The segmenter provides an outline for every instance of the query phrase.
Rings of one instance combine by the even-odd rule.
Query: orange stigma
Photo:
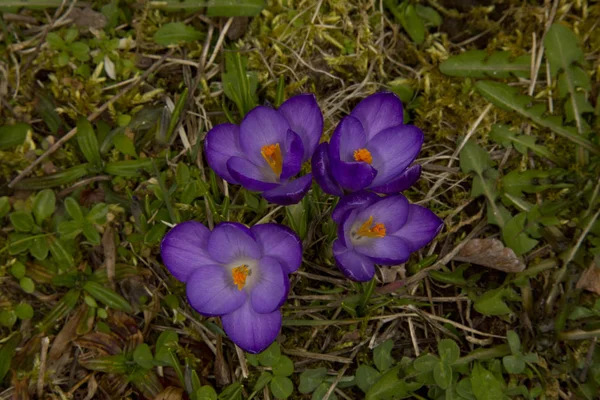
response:
[[[279,143],[274,143],[276,144],[271,144],[262,146],[261,150],[261,154],[273,171],[278,177],[281,175],[283,161]]]
[[[247,265],[243,265],[233,268],[232,272],[233,282],[237,286],[238,290],[242,290],[246,283],[246,280],[248,276],[251,272]]]
[[[386,229],[384,223],[379,223],[373,224],[373,216],[370,216],[368,220],[358,229],[357,234],[361,236],[375,238],[382,238],[386,236]]]
[[[372,164],[372,156],[370,152],[365,148],[360,148],[362,149],[355,150],[354,153],[354,157],[355,161],[360,162],[364,162],[368,164]]]

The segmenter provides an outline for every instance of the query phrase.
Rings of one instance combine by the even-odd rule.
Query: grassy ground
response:
[[[451,1],[283,0],[229,7],[178,10],[191,2],[7,0],[0,27],[0,399],[93,399],[150,398],[171,399],[326,398],[595,399],[600,389],[600,270],[600,167],[598,130],[600,126],[600,4],[587,1]],[[201,141],[212,125],[240,118],[251,104],[275,103],[300,92],[315,92],[325,118],[325,137],[329,137],[338,121],[366,96],[380,90],[393,90],[404,100],[407,119],[425,132],[426,140],[418,160],[424,171],[419,183],[405,193],[411,201],[433,209],[446,223],[438,238],[403,265],[379,268],[375,286],[351,283],[335,268],[330,248],[336,234],[330,213],[335,200],[315,187],[298,206],[283,207],[268,204],[257,195],[224,183],[205,165]],[[293,227],[304,240],[304,263],[294,276],[278,342],[258,357],[245,354],[223,336],[218,319],[201,317],[186,303],[184,287],[168,274],[160,260],[159,243],[169,226],[192,218],[210,225],[226,219],[252,225],[273,220]],[[257,16],[229,18],[242,12]]]

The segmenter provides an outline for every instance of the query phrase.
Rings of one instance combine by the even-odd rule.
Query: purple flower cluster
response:
[[[229,124],[217,125],[206,135],[205,148],[208,163],[221,178],[232,184],[240,184],[249,190],[261,192],[264,198],[273,203],[287,205],[298,203],[308,191],[312,182],[312,173],[324,192],[341,197],[331,216],[338,226],[338,238],[333,243],[333,254],[338,267],[349,279],[366,282],[374,277],[376,264],[391,265],[406,262],[412,253],[428,244],[442,228],[442,221],[428,209],[411,203],[400,193],[413,185],[421,175],[420,165],[411,166],[423,145],[423,132],[415,126],[403,124],[403,103],[392,93],[377,93],[361,101],[350,115],[341,120],[328,143],[320,143],[323,127],[323,117],[314,95],[304,94],[290,98],[277,109],[260,106],[250,111],[239,125]],[[238,223],[228,222],[217,225],[212,232],[199,222],[189,221],[178,225],[167,234],[160,245],[163,262],[175,277],[186,284],[189,302],[201,315],[221,317],[224,330],[239,347],[251,353],[261,352],[274,341],[281,327],[281,307],[286,300],[289,288],[288,275],[299,268],[302,258],[301,243],[296,234],[288,228],[277,224],[257,225],[249,228]],[[310,160],[313,172],[301,175],[302,165]]]

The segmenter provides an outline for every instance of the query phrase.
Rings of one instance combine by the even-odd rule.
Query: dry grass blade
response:
[[[467,242],[453,259],[456,261],[466,262],[480,265],[499,270],[504,272],[511,273],[522,272],[525,268],[525,263],[516,255],[512,249],[505,247],[503,243],[499,240],[494,238],[487,238],[485,239],[472,239]]]

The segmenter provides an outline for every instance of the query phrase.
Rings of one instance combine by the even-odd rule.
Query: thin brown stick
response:
[[[138,79],[127,86],[105,103],[87,118],[88,121],[92,122],[106,110],[110,105],[114,103],[120,98],[143,81],[163,63],[174,51],[172,48],[169,52],[165,53],[162,58],[142,74],[139,79]],[[75,127],[60,139],[30,165],[26,168],[14,179],[7,185],[12,188],[25,177],[31,173],[34,168],[50,155],[57,151],[60,147],[77,133],[77,128]]]

